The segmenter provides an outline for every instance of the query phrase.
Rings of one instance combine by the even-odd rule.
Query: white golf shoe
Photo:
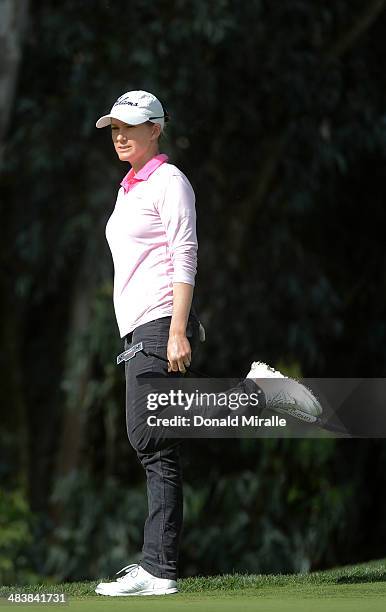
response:
[[[116,575],[125,572],[124,575],[116,579],[116,581],[107,583],[100,582],[95,589],[95,592],[101,595],[114,596],[128,596],[161,595],[170,594],[178,592],[177,584],[175,580],[159,578],[153,576],[138,564],[132,564],[121,569]]]
[[[309,423],[315,423],[320,417],[323,411],[319,402],[312,392],[302,384],[295,380],[285,376],[273,368],[262,362],[253,362],[247,377],[255,380],[257,385],[263,390],[266,400],[266,408],[284,414],[288,415]],[[281,379],[274,381],[265,379]],[[285,383],[283,379],[287,379]]]

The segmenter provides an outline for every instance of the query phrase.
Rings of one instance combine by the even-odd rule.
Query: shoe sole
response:
[[[266,409],[285,414],[289,414],[294,417],[309,423],[314,423],[320,420],[323,410],[319,401],[308,387],[292,377],[256,377],[250,374],[246,377],[254,381],[262,390],[266,397]],[[293,385],[293,389],[285,390],[287,384]]]
[[[285,408],[271,408],[270,410],[273,412],[278,412],[284,415],[288,415],[293,417],[304,422],[311,423],[315,423],[320,421],[320,417],[312,415],[309,413],[304,412],[298,408],[287,407]]]
[[[164,590],[139,591],[132,593],[112,593],[104,592],[95,588],[95,592],[100,595],[111,596],[121,597],[132,596],[143,596],[160,595],[164,595],[173,594],[178,592],[178,588],[172,588]]]
[[[296,419],[301,420],[310,424],[319,422],[322,414],[323,410],[319,402],[311,390],[303,384],[294,379],[283,379],[294,386],[294,390],[288,392],[287,398],[279,393],[277,397],[273,397],[266,408],[272,411],[291,416]],[[276,383],[280,386],[282,379],[274,379]],[[302,405],[307,406],[303,409]],[[318,414],[314,414],[317,410]]]

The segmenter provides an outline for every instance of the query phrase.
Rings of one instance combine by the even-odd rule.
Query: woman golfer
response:
[[[120,160],[129,163],[131,167],[121,183],[114,210],[107,223],[106,234],[114,264],[114,306],[120,335],[124,340],[125,352],[133,347],[133,357],[125,362],[127,435],[146,473],[148,500],[148,516],[145,523],[141,563],[128,565],[117,573],[122,575],[112,582],[98,584],[95,591],[101,595],[118,596],[166,594],[177,592],[178,556],[183,504],[180,459],[180,440],[151,438],[146,423],[145,380],[153,375],[169,378],[182,377],[192,362],[192,356],[199,341],[200,323],[192,309],[192,302],[197,263],[197,249],[195,195],[187,178],[177,167],[169,163],[167,156],[159,153],[159,139],[168,117],[160,101],[153,94],[143,91],[129,91],[118,98],[109,114],[102,116],[96,123],[97,128],[110,126],[115,150]],[[289,413],[295,409],[299,418],[311,420],[320,414],[321,408],[314,396],[298,382],[287,397],[264,388],[264,380],[256,382],[252,379],[283,378],[282,374],[257,361],[239,387],[249,392],[262,388],[266,407]],[[139,343],[149,352],[162,356],[168,364],[135,349]]]

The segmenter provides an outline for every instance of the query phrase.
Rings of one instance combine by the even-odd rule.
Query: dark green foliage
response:
[[[107,477],[101,482],[83,469],[62,479],[55,486],[51,500],[53,504],[65,504],[60,526],[55,531],[55,538],[48,550],[44,570],[49,575],[54,575],[60,581],[66,577],[72,580],[81,580],[91,571],[93,576],[103,575],[108,576],[127,564],[127,557],[137,562],[142,545],[143,520],[146,515],[146,498],[141,490],[123,488],[115,478]]]
[[[29,568],[29,556],[31,552],[33,537],[34,519],[28,507],[28,504],[22,491],[18,489],[8,490],[0,489],[0,581],[2,584],[23,583],[35,582],[38,577],[36,573]]]

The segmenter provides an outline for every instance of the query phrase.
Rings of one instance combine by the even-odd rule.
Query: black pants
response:
[[[178,571],[178,556],[183,517],[182,477],[180,456],[181,440],[157,438],[151,436],[146,421],[149,414],[145,404],[150,385],[146,383],[147,377],[183,377],[181,373],[168,373],[166,362],[139,352],[131,359],[125,363],[126,385],[126,420],[128,437],[146,473],[148,502],[148,516],[145,522],[141,566],[155,576],[161,578],[176,579]],[[124,350],[129,348],[142,340],[146,349],[166,358],[171,316],[154,320],[139,326],[125,338]],[[194,368],[194,356],[199,343],[199,321],[190,314],[186,332],[192,351],[192,364]],[[241,392],[251,392],[257,386],[248,378],[237,386]]]

